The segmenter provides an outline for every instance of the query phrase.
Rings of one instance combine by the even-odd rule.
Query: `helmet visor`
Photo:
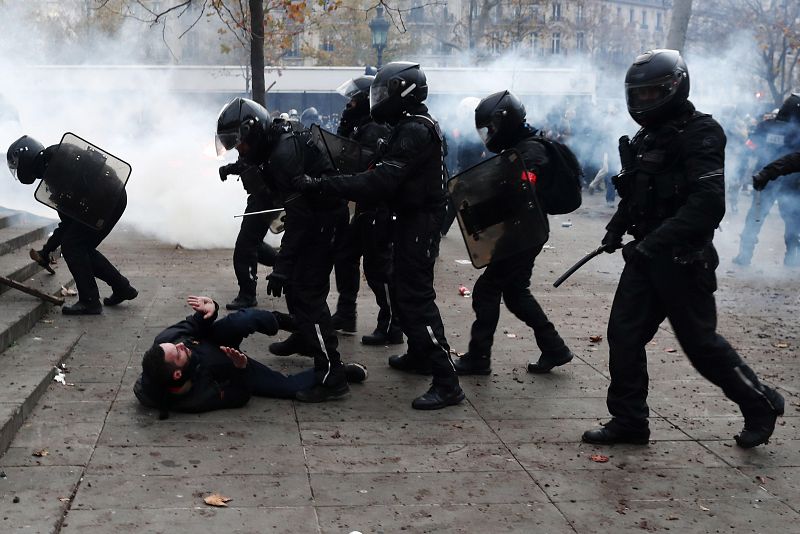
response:
[[[361,91],[354,82],[352,79],[348,80],[339,86],[335,91],[346,98],[352,98]]]
[[[488,140],[490,135],[488,126],[483,126],[485,127],[481,127],[477,128],[478,135],[479,135],[483,143],[486,144]]]
[[[217,132],[215,139],[215,143],[217,155],[220,156],[239,145],[241,141],[241,137],[240,132],[238,130],[230,132]]]
[[[15,179],[18,179],[17,172],[18,174],[19,159],[17,151],[9,151],[7,155],[7,164],[10,172]]]
[[[655,81],[639,84],[626,84],[626,99],[629,111],[648,111],[659,107],[671,99],[677,90],[681,80],[680,75],[675,75]]]
[[[389,91],[387,85],[379,85],[373,84],[370,88],[370,109],[373,109],[389,97]]]

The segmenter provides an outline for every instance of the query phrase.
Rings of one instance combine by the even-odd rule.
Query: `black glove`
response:
[[[276,297],[281,297],[285,289],[287,278],[286,276],[273,272],[267,277],[268,281],[267,290],[268,295]]]
[[[653,259],[653,255],[646,248],[641,241],[639,242],[630,242],[623,247],[623,256],[626,262],[644,267]]]
[[[278,324],[278,328],[281,330],[291,332],[295,332],[297,327],[296,321],[292,315],[277,311],[273,311],[272,313]]]
[[[298,191],[303,192],[310,192],[319,191],[322,187],[323,179],[319,177],[313,177],[306,174],[296,176],[291,179],[292,187]]]
[[[622,235],[612,231],[607,231],[601,242],[601,244],[605,246],[605,253],[612,253],[621,248],[622,246]]]
[[[240,163],[237,162],[224,165],[219,168],[219,175],[222,182],[226,181],[228,176],[232,174],[239,175],[243,169]]]
[[[753,189],[757,191],[763,190],[771,180],[771,177],[762,171],[758,172],[760,173],[755,174],[752,178]]]

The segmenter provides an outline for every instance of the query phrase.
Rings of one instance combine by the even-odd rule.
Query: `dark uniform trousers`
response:
[[[610,367],[611,383],[608,391],[607,404],[610,413],[621,426],[636,429],[647,427],[649,411],[646,401],[648,390],[648,377],[645,347],[654,336],[663,320],[668,319],[681,346],[692,364],[703,377],[720,387],[728,398],[739,405],[745,415],[754,407],[761,408],[765,399],[756,376],[724,338],[716,333],[716,311],[713,293],[716,289],[716,253],[710,244],[705,253],[710,265],[701,262],[688,265],[677,264],[670,258],[626,262],[612,305],[607,335],[610,349]],[[635,242],[626,245],[622,255],[629,256],[628,252]]]
[[[374,294],[379,309],[377,323],[377,329],[388,334],[391,325],[397,326],[398,319],[393,309],[394,291],[391,281],[392,265],[391,214],[386,210],[374,210],[365,212],[357,212],[353,220],[344,230],[344,234],[338,247],[335,268],[336,283],[339,294],[336,313],[345,319],[354,318],[356,314],[356,299],[359,288],[360,274],[359,267],[362,255],[364,275],[368,285]]]
[[[284,375],[249,357],[246,372],[246,380],[249,388],[253,395],[258,396],[277,398],[293,398],[297,392],[310,388],[314,383],[314,372],[310,369],[291,375]],[[210,327],[208,333],[208,339],[216,345],[233,347],[238,349],[244,339],[255,332],[270,334],[270,325],[275,322],[270,312],[254,308],[248,308],[232,313],[214,322]]]
[[[255,297],[256,293],[256,279],[258,260],[258,250],[268,231],[271,223],[275,219],[275,214],[270,213],[243,217],[239,232],[236,241],[233,256],[233,265],[239,287],[240,294]],[[250,213],[270,209],[274,207],[266,194],[261,193],[248,195],[245,213]]]
[[[403,331],[408,338],[408,355],[415,358],[427,358],[431,362],[434,385],[451,387],[459,383],[449,352],[449,346],[446,340],[441,316],[435,301],[436,294],[433,286],[434,278],[434,268],[439,251],[441,225],[445,214],[443,207],[436,209],[398,214],[394,229],[394,265],[393,278],[395,289],[397,309]]]
[[[335,331],[332,327],[330,310],[327,304],[327,298],[330,288],[330,276],[332,269],[338,230],[346,223],[347,211],[343,206],[341,209],[317,212],[315,216],[319,225],[309,232],[308,239],[296,258],[287,291],[287,303],[297,322],[298,330],[304,345],[314,357],[314,365],[317,382],[333,387],[346,382],[344,370],[337,348],[338,340]]]
[[[127,198],[124,193],[105,225],[103,230],[98,231],[59,213],[61,219],[60,228],[62,254],[74,279],[80,300],[86,302],[99,302],[99,291],[95,278],[102,280],[114,290],[124,290],[130,286],[129,282],[111,263],[105,256],[96,249],[109,234],[124,212],[127,204]]]
[[[536,247],[503,259],[490,263],[475,283],[472,306],[476,317],[472,325],[469,352],[473,356],[489,356],[500,314],[500,302],[502,297],[508,309],[534,331],[536,342],[542,352],[558,357],[569,350],[564,342],[530,291],[530,280],[535,259],[542,247]]]
[[[793,267],[800,267],[800,178],[794,176],[780,179],[781,192],[778,198],[778,202],[780,213],[785,225],[784,236],[786,251],[784,258],[784,264]]]

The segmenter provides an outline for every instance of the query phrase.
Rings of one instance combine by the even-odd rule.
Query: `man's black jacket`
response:
[[[201,312],[196,312],[161,332],[154,340],[154,344],[169,343],[184,343],[191,352],[191,358],[184,371],[190,383],[188,390],[180,394],[164,390],[143,374],[134,388],[134,392],[142,404],[149,407],[191,413],[197,413],[220,409],[241,407],[250,400],[252,390],[247,381],[248,368],[240,369],[236,368],[231,361],[220,349],[220,345],[227,345],[226,340],[215,337],[212,327],[217,318],[218,306],[215,302],[217,308],[211,318],[205,319]],[[278,323],[274,320],[274,335],[278,330]]]

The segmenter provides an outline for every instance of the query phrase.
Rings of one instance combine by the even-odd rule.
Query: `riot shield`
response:
[[[314,124],[310,129],[314,141],[321,151],[330,158],[331,163],[338,172],[345,174],[350,174],[365,171],[374,157],[374,152],[355,141],[329,132]]]
[[[130,165],[90,143],[71,133],[66,133],[49,161],[44,175],[35,193],[36,200],[96,230],[103,230],[122,196],[131,171]]]
[[[548,235],[547,223],[535,192],[535,175],[525,169],[521,156],[515,150],[509,150],[480,163],[453,177],[447,184],[452,204],[455,208],[460,228],[473,265],[477,268],[484,267],[493,261],[502,259],[531,248],[540,247],[546,242]]]

